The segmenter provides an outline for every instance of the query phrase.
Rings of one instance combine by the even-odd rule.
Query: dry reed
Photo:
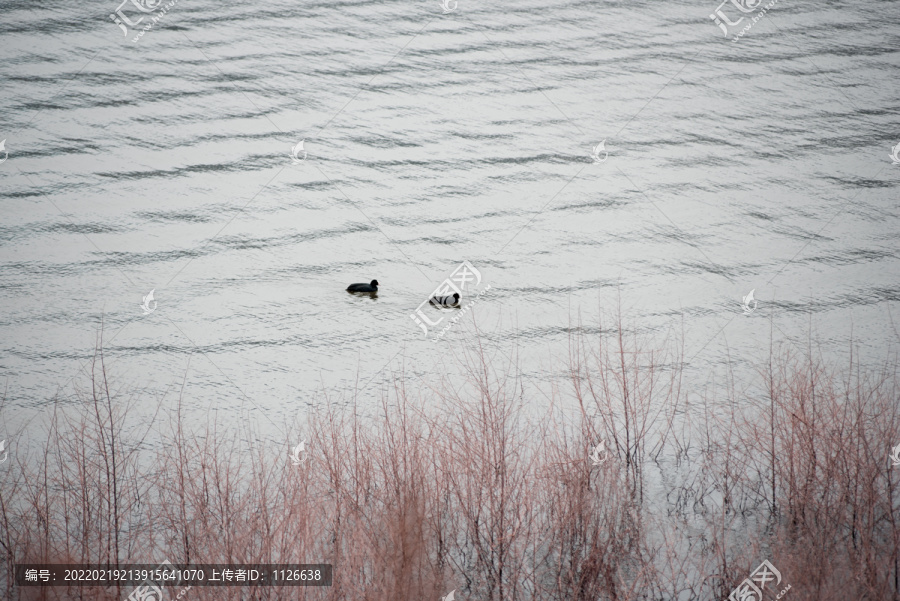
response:
[[[558,601],[722,599],[764,559],[770,559],[791,585],[786,600],[900,599],[900,468],[891,469],[887,452],[900,441],[900,389],[895,365],[867,373],[855,361],[841,371],[819,359],[775,352],[759,373],[765,397],[744,400],[731,379],[724,390],[708,392],[703,413],[682,392],[681,347],[671,342],[657,348],[617,325],[595,337],[573,336],[569,359],[570,393],[529,396],[513,365],[494,366],[480,347],[464,357],[469,379],[459,392],[446,383],[430,394],[408,392],[401,373],[390,391],[370,401],[380,415],[362,420],[357,406],[329,402],[304,425],[310,458],[298,467],[288,459],[289,441],[277,449],[262,442],[249,448],[238,432],[214,421],[201,429],[186,427],[179,398],[170,411],[167,431],[141,430],[127,420],[134,400],[113,386],[99,342],[88,388],[79,391],[78,406],[55,404],[38,452],[12,457],[0,476],[0,541],[4,599],[126,599],[129,589],[33,588],[15,586],[10,575],[16,563],[90,563],[114,566],[135,563],[333,563],[335,584],[328,588],[193,587],[184,597],[187,601],[252,599],[405,600],[438,599],[455,588],[457,599]],[[600,439],[609,442],[610,458],[594,466],[588,454]],[[145,447],[150,436],[160,437],[152,453]]]

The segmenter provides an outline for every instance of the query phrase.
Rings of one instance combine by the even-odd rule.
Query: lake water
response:
[[[457,359],[480,342],[497,362],[514,355],[529,387],[549,386],[563,372],[571,326],[622,312],[629,325],[656,339],[678,332],[692,379],[700,383],[731,365],[740,378],[767,357],[770,337],[802,351],[811,338],[822,352],[845,357],[852,338],[867,365],[883,361],[900,340],[900,207],[897,196],[900,168],[888,156],[900,140],[896,71],[900,58],[899,5],[780,0],[753,24],[753,11],[727,37],[711,18],[717,2],[460,1],[445,15],[440,2],[242,2],[177,0],[142,14],[131,1],[120,8],[137,30],[108,18],[119,6],[105,3],[52,5],[8,1],[0,27],[1,137],[9,157],[0,167],[0,370],[6,384],[6,431],[45,415],[54,396],[71,401],[74,383],[83,383],[102,318],[106,355],[117,383],[140,397],[171,402],[183,381],[188,411],[251,420],[271,434],[329,396],[371,398],[400,373],[417,384],[458,369]],[[490,290],[441,340],[425,337],[410,315],[464,259],[476,267]],[[382,284],[377,298],[351,296],[345,286],[376,279]],[[757,305],[745,316],[741,300],[753,289]],[[145,315],[141,300],[153,289],[156,309]],[[303,139],[306,159],[293,161],[290,152]],[[729,2],[722,10],[735,21],[742,13]],[[731,37],[748,22],[753,27],[734,42]]]

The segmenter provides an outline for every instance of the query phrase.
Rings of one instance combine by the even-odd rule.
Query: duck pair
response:
[[[448,307],[457,306],[459,301],[460,296],[457,292],[452,295],[432,297],[429,301],[432,305]],[[369,284],[361,283],[356,283],[352,284],[346,289],[348,292],[365,293],[377,293],[379,284],[377,280],[372,280]]]

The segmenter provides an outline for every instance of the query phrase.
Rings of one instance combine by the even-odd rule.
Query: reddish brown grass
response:
[[[38,454],[12,457],[0,477],[0,549],[3,553],[2,596],[9,599],[125,599],[129,589],[25,588],[11,583],[13,565],[24,562],[119,564],[140,563],[333,563],[335,584],[329,588],[192,588],[182,599],[436,600],[456,588],[456,599],[557,601],[722,599],[764,559],[770,559],[792,587],[785,600],[898,599],[900,568],[900,468],[891,469],[887,454],[900,440],[900,390],[895,365],[869,374],[854,362],[841,371],[817,359],[776,352],[759,374],[765,397],[744,397],[730,378],[724,391],[706,391],[704,412],[682,392],[681,349],[677,344],[652,345],[618,327],[593,339],[573,337],[569,366],[571,393],[529,394],[514,365],[493,366],[481,348],[463,358],[470,377],[458,393],[447,381],[431,393],[408,393],[401,373],[391,391],[365,405],[380,415],[363,419],[355,402],[343,405],[332,399],[303,426],[310,460],[295,467],[287,457],[294,440],[275,446],[250,432],[212,422],[201,429],[187,427],[177,400],[165,432],[127,422],[133,406],[126,394],[113,388],[99,347],[79,407],[55,405]],[[606,440],[612,457],[595,467],[587,455],[599,440]],[[160,437],[150,452],[146,441]]]

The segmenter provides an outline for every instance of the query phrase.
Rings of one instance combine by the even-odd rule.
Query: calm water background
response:
[[[900,139],[897,67],[900,60],[900,2],[781,1],[735,44],[708,18],[717,2],[460,1],[456,12],[443,15],[440,2],[220,2],[180,0],[136,43],[108,18],[117,3],[6,2],[0,27],[0,133],[10,157],[0,168],[0,372],[6,384],[5,430],[44,416],[53,397],[71,403],[73,386],[83,382],[101,319],[115,381],[142,398],[172,403],[183,380],[188,413],[254,421],[269,436],[331,395],[340,399],[356,388],[363,405],[400,372],[418,384],[457,369],[455,359],[480,341],[498,362],[515,355],[528,387],[547,389],[562,372],[572,323],[592,325],[621,306],[629,324],[654,338],[682,334],[690,378],[700,385],[731,367],[742,382],[766,359],[770,338],[845,358],[852,337],[868,366],[885,360],[900,340],[899,167],[887,156]],[[474,263],[494,292],[474,309],[481,336],[467,319],[440,341],[426,340],[409,315],[463,259]],[[377,278],[382,286],[377,299],[347,295],[345,285]],[[760,305],[752,315],[742,315],[741,298],[753,288]],[[589,151],[604,138],[609,159],[593,165]],[[303,138],[309,157],[293,165],[289,150]],[[158,310],[144,316],[140,301],[153,288]]]

